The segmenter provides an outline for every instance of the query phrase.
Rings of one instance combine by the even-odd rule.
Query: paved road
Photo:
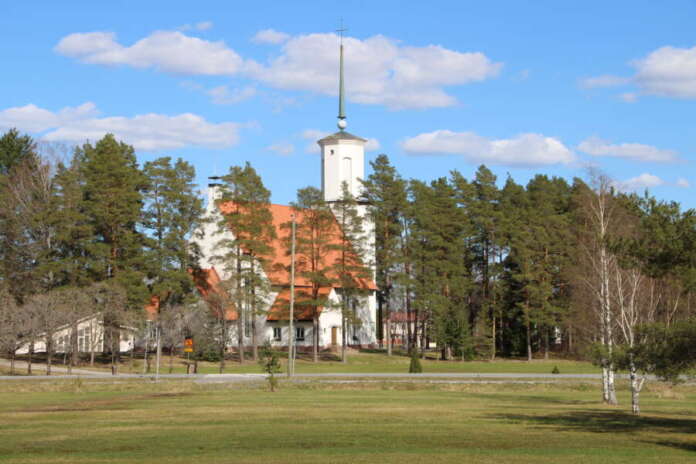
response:
[[[84,376],[94,376],[101,377],[106,376],[111,377],[110,373],[76,368],[72,369],[73,374]],[[27,368],[28,363],[24,361],[15,360],[15,370],[19,373],[25,373]],[[46,364],[40,363],[32,363],[32,371],[35,373],[42,372],[46,372]],[[68,370],[64,367],[53,365],[51,367],[52,372],[58,374],[67,374]],[[11,364],[10,360],[0,359],[0,366],[9,368]],[[50,378],[59,377],[54,375],[48,376],[42,375],[44,376],[35,375],[30,377],[45,377]],[[14,376],[0,376],[0,379],[5,377],[16,378]],[[17,377],[29,377],[27,376],[15,376]]]
[[[298,381],[307,381],[315,379],[333,382],[350,383],[360,381],[370,381],[374,382],[385,381],[447,383],[473,383],[477,382],[496,383],[514,382],[519,383],[550,383],[562,380],[601,380],[601,374],[559,374],[537,373],[425,373],[419,374],[397,373],[308,373],[306,374],[296,374],[292,379]],[[130,379],[155,380],[155,374],[121,374],[114,376],[107,372],[82,369],[73,369],[73,375],[66,375],[68,369],[54,365],[52,369],[56,375],[10,376],[0,376],[0,381],[35,381],[79,378],[84,379],[122,380]],[[200,383],[235,383],[260,381],[265,378],[265,374],[160,374],[159,378],[163,380],[187,379]],[[26,370],[26,363],[17,360],[16,367],[18,371]],[[35,372],[45,371],[45,365],[34,363]],[[0,358],[0,365],[9,366],[9,361]],[[617,379],[628,379],[626,374],[618,374]],[[686,379],[688,384],[694,384],[694,379]],[[647,380],[655,380],[655,376],[649,376]],[[287,378],[283,373],[280,378]]]
[[[602,378],[597,374],[538,374],[516,373],[426,373],[422,374],[380,373],[318,373],[314,374],[297,374],[292,379],[305,380],[322,379],[346,382],[355,381],[359,379],[375,381],[394,380],[411,381],[416,380],[420,381],[457,380],[475,381],[538,380],[552,380],[552,381],[573,379],[580,380],[594,380]],[[84,379],[103,379],[107,380],[136,379],[151,380],[155,379],[155,374],[121,374],[114,376],[102,373],[95,375],[91,372],[88,374],[47,376],[43,375],[25,376],[0,376],[0,380],[23,381],[67,379],[74,379],[78,377]],[[204,383],[213,382],[242,382],[259,381],[265,378],[265,374],[161,374],[159,378],[163,380],[174,379],[186,379]],[[288,378],[281,374],[280,378]]]

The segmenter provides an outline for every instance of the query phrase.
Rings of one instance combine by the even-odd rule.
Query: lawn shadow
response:
[[[578,411],[554,415],[497,414],[489,417],[508,421],[526,423],[534,423],[541,426],[554,426],[559,430],[581,429],[587,431],[600,433],[611,432],[636,432],[644,430],[649,430],[664,433],[680,433],[693,434],[696,430],[696,420],[692,419],[670,418],[650,416],[635,416],[623,411],[590,410],[586,411]]]
[[[551,403],[554,404],[574,406],[581,405],[596,405],[598,401],[592,400],[570,400],[566,398],[559,398],[539,395],[509,394],[501,394],[497,392],[488,394],[484,393],[470,393],[469,396],[478,397],[482,399],[490,399],[494,396],[497,400],[510,401],[508,402],[518,404],[522,402],[526,403],[547,404]]]
[[[680,449],[685,451],[694,452],[696,453],[696,442],[692,442],[688,443],[689,442],[671,441],[647,441],[644,443],[649,443],[651,444],[673,448]]]

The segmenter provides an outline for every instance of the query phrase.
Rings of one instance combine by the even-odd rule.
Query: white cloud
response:
[[[599,88],[612,87],[624,85],[630,82],[629,78],[611,75],[602,75],[600,76],[592,77],[581,79],[580,82],[581,87],[589,89],[594,88]]]
[[[256,88],[252,86],[248,86],[231,90],[226,86],[222,85],[208,90],[205,92],[211,97],[213,104],[226,105],[239,103],[256,95]]]
[[[42,138],[51,141],[62,141],[80,143],[86,140],[96,141],[108,133],[112,133],[118,138],[140,150],[155,151],[193,146],[212,148],[221,148],[235,145],[238,141],[239,124],[234,122],[212,123],[197,115],[189,113],[172,116],[152,113],[127,117],[97,117],[98,113],[95,104],[88,102],[77,107],[67,107],[57,112],[52,112],[32,104],[21,107],[10,108],[0,111],[0,127],[16,127],[21,130],[33,133],[43,133]]]
[[[676,182],[676,184],[678,187],[685,188],[689,188],[690,186],[690,184],[688,180],[684,178],[678,178]]]
[[[213,25],[213,21],[204,21],[191,24],[186,24],[178,28],[178,30],[185,31],[193,30],[204,31],[212,29]]]
[[[643,190],[660,186],[665,183],[662,179],[657,176],[648,173],[644,173],[640,175],[623,181],[614,182],[614,185],[618,190],[626,192]]]
[[[626,92],[619,95],[619,98],[623,101],[627,103],[635,103],[638,99],[638,97],[636,93],[630,92]]]
[[[636,82],[646,93],[670,97],[691,99],[696,97],[696,47],[687,49],[667,46],[655,50],[645,57],[634,61],[633,65],[637,71],[635,78]]]
[[[252,37],[252,42],[262,44],[280,44],[284,42],[290,38],[289,34],[277,31],[273,29],[265,29],[257,32],[253,38]]]
[[[478,135],[472,132],[454,132],[447,130],[438,130],[433,132],[420,134],[407,139],[402,143],[402,147],[407,153],[415,155],[460,155],[470,162],[480,162],[492,164],[526,167],[559,164],[567,164],[575,161],[575,156],[562,142],[555,138],[532,133],[522,134],[510,139],[492,140]]]
[[[331,134],[328,132],[315,129],[306,129],[301,133],[301,137],[305,140],[309,141],[305,148],[305,152],[310,153],[316,154],[320,153],[320,148],[317,141]]]
[[[380,145],[379,141],[375,138],[368,138],[366,143],[365,146],[365,151],[369,152],[371,151],[375,151],[380,149]]]
[[[265,63],[250,60],[246,61],[221,41],[214,42],[186,35],[179,31],[157,31],[129,46],[118,43],[115,34],[107,32],[73,33],[61,39],[55,49],[58,53],[88,63],[106,65],[126,65],[138,68],[151,68],[173,73],[207,75],[229,75],[240,74],[279,89],[300,90],[326,95],[337,95],[338,56],[337,49],[338,37],[334,34],[311,34],[284,38],[279,55]],[[418,47],[401,45],[398,41],[379,35],[362,40],[345,37],[346,87],[348,99],[358,103],[384,105],[394,109],[442,107],[456,105],[457,99],[445,91],[446,87],[462,85],[486,80],[498,76],[503,63],[496,63],[480,52],[459,52],[436,45]],[[267,30],[259,32],[257,39],[273,40],[277,44],[283,33]]]
[[[189,36],[177,31],[157,31],[128,47],[117,43],[115,34],[107,32],[75,33],[62,38],[55,49],[60,54],[77,59],[86,63],[106,65],[126,65],[138,68],[153,68],[170,73],[212,75],[227,75],[237,73],[243,65],[243,60],[236,52],[229,48],[222,42],[213,42]]]
[[[288,142],[280,142],[269,146],[267,149],[281,155],[287,156],[293,153],[295,148],[293,144]]]
[[[191,24],[186,24],[178,28],[178,30],[183,31],[196,30],[200,31],[204,31],[212,29],[213,25],[213,21],[204,21]]]
[[[77,107],[67,107],[55,113],[32,104],[19,107],[10,108],[0,111],[0,128],[10,128],[15,127],[23,131],[32,132],[42,132],[60,125],[70,123],[74,121],[96,116],[98,113],[95,105],[91,102],[87,102]]]
[[[362,40],[344,37],[346,70],[346,86],[347,96],[351,101],[368,104],[382,104],[394,109],[452,106],[456,103],[455,97],[446,93],[444,87],[482,81],[498,75],[503,64],[493,62],[481,52],[463,53],[433,45],[422,47],[402,46],[397,41],[378,35]],[[310,34],[292,37],[282,47],[282,54],[265,64],[250,62],[248,68],[249,75],[276,88],[308,91],[328,95],[337,95],[338,54],[337,49],[338,37],[334,34]]]
[[[671,150],[662,149],[649,145],[634,143],[629,143],[613,144],[598,137],[590,137],[579,144],[578,150],[593,156],[601,156],[621,158],[649,162],[669,162],[676,161],[678,158],[675,152]]]

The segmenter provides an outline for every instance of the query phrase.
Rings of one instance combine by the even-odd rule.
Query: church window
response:
[[[281,341],[282,339],[282,328],[280,327],[274,327],[273,330],[273,340],[276,341]]]
[[[304,341],[305,339],[305,328],[303,327],[296,327],[295,330],[295,335],[296,341]]]
[[[342,181],[344,181],[348,184],[348,188],[352,193],[352,159],[348,157],[344,157],[343,160],[342,172],[343,176],[342,177]]]

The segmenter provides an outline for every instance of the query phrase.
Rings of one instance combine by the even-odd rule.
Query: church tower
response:
[[[340,200],[342,196],[342,183],[346,182],[352,195],[358,202],[358,211],[363,220],[363,229],[367,245],[365,260],[368,267],[372,269],[373,277],[376,268],[375,255],[374,225],[370,219],[368,212],[368,206],[364,201],[362,181],[365,177],[365,145],[367,140],[349,133],[345,131],[347,124],[345,112],[344,65],[344,50],[341,35],[339,69],[339,108],[337,124],[339,131],[318,141],[321,148],[321,167],[322,189],[324,200],[331,205]]]
[[[335,202],[341,198],[342,182],[347,182],[350,191],[356,199],[362,198],[362,185],[358,179],[364,179],[364,147],[367,141],[360,137],[351,134],[345,131],[347,124],[344,107],[345,103],[343,52],[343,44],[341,41],[340,50],[339,87],[339,111],[337,124],[339,131],[318,141],[321,148],[321,164],[322,190],[325,202]]]

